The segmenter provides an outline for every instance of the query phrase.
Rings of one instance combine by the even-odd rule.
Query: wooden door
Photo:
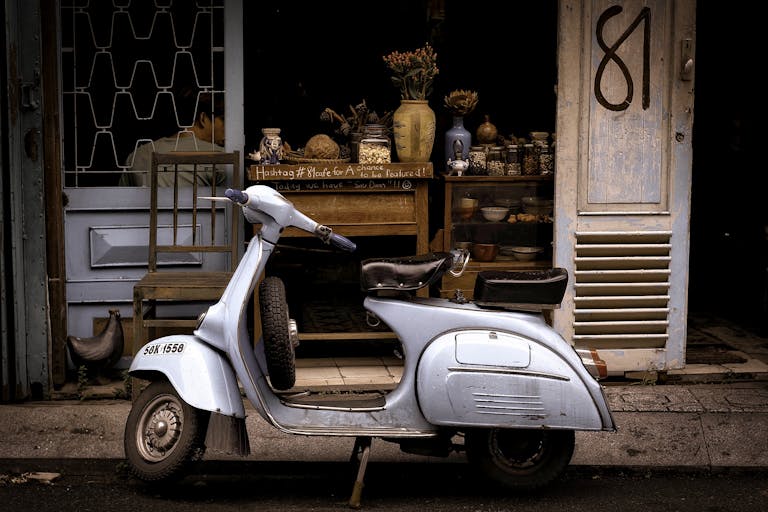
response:
[[[555,265],[567,268],[572,279],[561,309],[555,313],[555,328],[578,347],[595,347],[606,362],[610,374],[680,368],[684,365],[686,331],[693,106],[693,51],[695,40],[695,0],[606,1],[560,1],[558,36],[558,95],[556,165]]]
[[[95,3],[60,2],[61,71],[62,179],[66,203],[62,211],[66,253],[66,294],[67,334],[84,337],[93,336],[112,308],[120,310],[127,329],[132,316],[133,285],[146,273],[150,193],[147,187],[119,185],[121,175],[128,169],[127,156],[142,144],[192,128],[194,112],[181,110],[183,89],[225,97],[226,150],[242,150],[244,144],[243,119],[242,0],[203,0],[193,4],[144,2],[130,9],[109,2]],[[207,256],[191,261],[181,258],[167,264],[183,268],[222,269],[221,261]],[[126,343],[126,357],[116,365],[121,368],[131,363],[130,343]],[[216,229],[222,237],[227,229]]]

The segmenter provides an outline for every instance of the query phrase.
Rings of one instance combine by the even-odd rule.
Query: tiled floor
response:
[[[735,354],[739,356],[740,362],[717,361],[715,356],[710,364],[687,364],[685,368],[667,371],[667,378],[672,381],[768,380],[768,339],[745,331],[728,322],[708,318],[703,321],[692,321],[689,327],[689,344],[703,343],[708,344],[714,342],[725,345],[729,350],[726,355]],[[316,358],[297,359],[297,385],[290,391],[340,391],[353,389],[365,391],[394,389],[402,376],[403,361],[395,356],[390,357]],[[625,376],[627,380],[646,379],[648,376],[638,376],[630,372]]]
[[[342,391],[353,387],[358,390],[391,390],[397,385],[402,375],[402,361],[396,357],[364,357],[362,358],[301,358],[296,360],[296,384],[290,391]]]

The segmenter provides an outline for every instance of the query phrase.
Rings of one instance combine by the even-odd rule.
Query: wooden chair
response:
[[[148,273],[134,285],[133,350],[134,355],[162,327],[168,332],[191,331],[196,325],[198,315],[206,307],[220,298],[231,276],[239,256],[239,216],[227,204],[198,198],[201,196],[222,196],[227,186],[240,187],[240,153],[230,152],[189,152],[153,153],[150,171],[150,211]],[[231,178],[228,177],[227,169],[232,168]],[[225,213],[230,208],[230,216]]]

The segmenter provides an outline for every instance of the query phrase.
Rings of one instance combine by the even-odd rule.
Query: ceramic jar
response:
[[[281,130],[280,128],[263,128],[262,131],[263,136],[260,142],[259,149],[262,164],[269,165],[279,164],[284,157],[282,141],[280,136]]]
[[[477,141],[481,144],[487,144],[491,145],[496,143],[498,132],[497,128],[494,124],[490,122],[490,116],[485,114],[484,118],[484,122],[478,126],[476,133]]]
[[[454,115],[452,126],[445,134],[445,160],[447,161],[456,159],[455,150],[455,142],[459,141],[462,145],[462,151],[461,155],[463,160],[467,160],[471,143],[471,134],[464,126],[464,117]]]
[[[435,113],[430,107],[427,100],[401,100],[401,104],[395,111],[393,115],[393,136],[397,156],[400,162],[429,162],[434,144],[436,121]]]

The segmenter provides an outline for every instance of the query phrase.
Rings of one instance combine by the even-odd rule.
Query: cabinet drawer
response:
[[[456,289],[460,289],[466,298],[470,299],[474,289],[474,286],[479,270],[466,270],[461,276],[457,278],[449,276],[443,276],[440,285],[440,297],[444,298],[453,296]]]
[[[551,268],[553,262],[547,259],[529,262],[509,261],[498,261],[479,264],[475,263],[471,263],[460,277],[456,278],[449,275],[442,276],[439,290],[441,298],[449,298],[453,296],[456,289],[460,289],[465,297],[470,300],[473,298],[475,282],[479,272],[483,270],[522,270],[545,269]]]

